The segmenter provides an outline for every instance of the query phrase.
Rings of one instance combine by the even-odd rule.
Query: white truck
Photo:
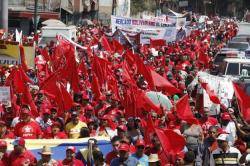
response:
[[[44,26],[43,28],[42,26],[41,33],[42,34],[41,38],[38,43],[39,46],[46,46],[46,44],[50,42],[51,41],[57,42],[56,41],[56,36],[58,35],[62,35],[68,38],[68,39],[72,39],[72,38],[76,39],[76,33],[77,31],[75,26],[61,27]]]

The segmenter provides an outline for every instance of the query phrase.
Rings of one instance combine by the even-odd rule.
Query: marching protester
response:
[[[75,156],[76,152],[76,148],[72,146],[68,146],[70,147],[67,147],[66,152],[66,156],[64,160],[62,160],[60,164],[64,166],[72,165],[77,166],[84,166],[84,165],[81,161],[81,160],[76,159]]]
[[[42,151],[38,153],[41,154],[41,159],[38,161],[37,166],[52,165],[52,166],[57,165],[58,165],[58,162],[52,158],[51,157],[52,153],[53,154],[50,148],[51,147],[49,147],[45,145],[42,149]]]
[[[8,165],[13,166],[20,165],[25,166],[23,165],[28,165],[35,166],[37,164],[37,160],[32,152],[26,149],[25,145],[25,141],[24,139],[19,137],[20,138],[15,139],[13,143],[14,148],[13,152],[12,150],[9,156]]]

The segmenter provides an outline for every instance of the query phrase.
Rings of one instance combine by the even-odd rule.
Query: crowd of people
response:
[[[37,56],[35,60],[36,68],[29,68],[25,63],[25,55],[21,54],[21,62],[20,66],[1,67],[1,86],[11,86],[11,105],[5,103],[1,104],[0,142],[1,165],[7,166],[26,165],[108,165],[113,166],[124,165],[131,166],[142,165],[146,166],[173,165],[179,166],[186,165],[250,165],[249,144],[250,125],[241,115],[236,102],[232,100],[232,107],[227,108],[221,107],[220,114],[216,115],[210,115],[210,109],[203,107],[197,90],[190,91],[188,87],[199,71],[208,71],[213,69],[213,59],[216,53],[233,37],[237,34],[238,28],[236,23],[231,20],[214,20],[214,24],[210,24],[194,30],[182,40],[161,45],[139,45],[137,50],[113,40],[109,41],[104,35],[110,28],[98,25],[78,27],[77,38],[72,40],[88,49],[76,48],[78,61],[76,61],[74,48],[70,42],[59,38],[59,45],[52,41],[43,48],[36,48]],[[45,145],[40,152],[42,158],[38,161],[25,145],[25,139],[75,139],[91,137],[88,142],[88,147],[78,150],[72,146],[67,147],[64,160],[59,161],[53,160],[53,154],[49,146]],[[160,91],[171,100],[173,107],[169,110],[162,105],[155,105],[145,94],[149,91]],[[98,141],[94,138],[99,136],[110,137],[113,149],[105,156],[98,146]],[[15,139],[12,143],[14,150],[7,153],[7,143],[4,139]],[[179,100],[188,97],[188,102],[181,106],[177,106]],[[181,110],[186,110],[187,105],[191,107],[192,115],[187,115]],[[158,51],[158,56],[153,55],[152,48]],[[22,52],[22,45],[19,50]],[[192,24],[196,24],[194,19]]]

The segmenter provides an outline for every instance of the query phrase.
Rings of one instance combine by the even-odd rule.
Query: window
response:
[[[240,66],[241,76],[243,72],[247,72],[247,75],[250,76],[250,64],[241,64]]]
[[[226,75],[239,75],[239,64],[237,63],[228,63],[227,71]]]

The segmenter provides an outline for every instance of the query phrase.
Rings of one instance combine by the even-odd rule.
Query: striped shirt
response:
[[[210,166],[238,166],[239,164],[239,160],[241,156],[241,154],[239,150],[231,146],[227,152],[223,152],[220,148],[218,148],[212,152],[211,156],[210,157]]]

